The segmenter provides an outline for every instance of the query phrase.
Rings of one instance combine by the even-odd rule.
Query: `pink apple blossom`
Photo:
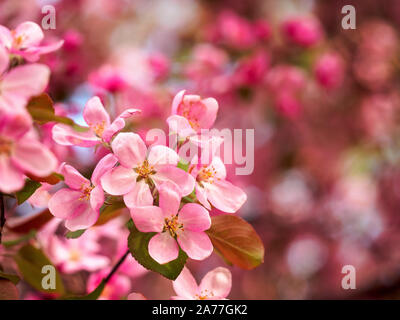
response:
[[[344,60],[340,55],[333,52],[328,52],[321,56],[316,62],[314,69],[314,73],[317,80],[320,85],[328,89],[333,89],[338,87],[342,83],[344,76]]]
[[[99,234],[94,230],[88,230],[77,239],[66,239],[64,236],[56,234],[60,226],[61,220],[57,218],[53,218],[50,222],[43,227],[38,233],[38,239],[42,246],[46,254],[60,271],[68,274],[83,270],[90,271],[95,271],[110,266],[110,259],[101,253],[102,249],[101,245],[99,243]]]
[[[288,38],[287,39],[296,44],[305,47],[310,47],[315,45],[321,41],[323,36],[323,31],[321,26],[318,20],[312,17],[305,16],[303,17],[300,16],[291,18],[284,22],[282,27],[284,35]]]
[[[232,280],[231,274],[229,270],[222,267],[218,267],[206,274],[199,285],[197,283],[190,271],[185,266],[181,273],[175,281],[173,281],[173,287],[177,295],[177,296],[170,297],[174,300],[222,300],[226,298],[231,290]]]
[[[121,166],[114,168],[103,176],[101,180],[102,185],[105,191],[112,195],[124,195],[124,203],[130,208],[137,206],[152,206],[153,200],[149,185],[153,183],[158,189],[163,182],[168,181],[172,182],[178,186],[183,196],[190,194],[194,188],[194,179],[186,172],[177,167],[179,161],[179,157],[175,151],[163,145],[155,145],[148,149],[143,141],[138,134],[130,133],[121,133],[112,141],[111,147]]]
[[[25,182],[25,178],[24,174],[27,173],[40,177],[49,176],[56,168],[57,164],[57,160],[50,150],[37,140],[29,131],[32,125],[32,121],[26,113],[6,113],[0,110],[0,191],[8,193],[17,191],[23,187]]]
[[[226,176],[226,169],[220,157],[214,156],[210,164],[208,165],[203,165],[200,163],[196,165],[191,165],[189,171],[196,179],[196,183],[195,190],[198,201],[205,207],[211,211],[211,204],[218,209],[224,212],[233,213],[240,209],[247,199],[247,195],[244,191],[225,180]]]
[[[69,188],[64,188],[58,191],[53,195],[48,204],[50,211],[55,217],[66,220],[65,225],[67,229],[74,231],[87,228],[93,225],[97,220],[99,216],[99,210],[104,202],[104,193],[100,183],[100,178],[106,171],[111,169],[116,164],[117,160],[112,154],[108,154],[101,160],[100,160],[93,173],[91,182],[85,178],[75,169],[71,165],[62,164],[60,171],[64,176],[65,182]]]
[[[208,129],[212,127],[215,121],[217,115],[218,109],[218,102],[213,98],[209,98],[203,99],[197,95],[191,95],[185,94],[185,90],[181,90],[174,98],[172,104],[172,115],[179,115],[184,117],[188,120],[190,125],[195,132],[200,132],[201,129]]]
[[[159,206],[147,206],[134,208],[130,210],[132,218],[138,230],[142,232],[156,232],[157,234],[151,238],[148,248],[150,256],[161,265],[176,259],[179,254],[179,246],[191,258],[195,260],[202,260],[208,257],[212,253],[213,247],[211,242],[207,235],[204,231],[210,228],[211,224],[211,220],[208,211],[198,204],[192,203],[185,204],[179,211],[181,196],[178,188],[173,183],[165,182],[159,189]]]
[[[91,147],[100,144],[104,142],[109,143],[114,135],[124,128],[125,124],[125,119],[137,114],[140,113],[140,109],[127,109],[122,113],[110,124],[110,118],[103,105],[99,97],[95,96],[88,100],[84,108],[83,113],[84,119],[89,126],[89,130],[84,132],[80,132],[73,130],[70,125],[58,124],[53,127],[53,139],[59,144],[68,146],[73,145],[84,147]]]
[[[32,97],[41,94],[47,86],[49,80],[50,72],[49,68],[47,66],[40,64],[30,64],[19,66],[7,72],[9,65],[9,57],[4,47],[0,44],[0,110],[3,110],[11,112],[23,112],[28,101]]]
[[[10,54],[20,55],[28,61],[33,62],[38,60],[42,54],[46,54],[58,50],[62,46],[64,41],[62,40],[56,42],[48,45],[40,45],[44,37],[43,31],[41,29],[36,23],[29,21],[19,24],[16,29],[12,30],[0,25],[0,45],[4,46],[8,50]]]

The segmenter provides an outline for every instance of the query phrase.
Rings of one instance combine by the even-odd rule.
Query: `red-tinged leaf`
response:
[[[7,279],[1,278],[0,279],[0,300],[18,300],[19,298],[19,293],[17,288],[14,283]]]
[[[227,261],[243,269],[249,270],[254,268],[261,264],[264,260],[264,247],[260,238],[252,226],[240,217],[233,215],[226,214],[212,217],[212,225],[210,229],[206,231],[214,246]]]
[[[54,185],[64,180],[64,178],[61,174],[53,172],[51,175],[44,177],[38,177],[28,173],[26,175],[32,180],[39,182],[44,182],[49,184]]]
[[[72,119],[63,116],[59,116],[55,114],[54,105],[53,101],[47,93],[42,93],[41,95],[31,98],[27,105],[27,109],[31,116],[32,116],[33,120],[40,124],[44,124],[50,122],[56,122],[61,123],[72,126],[78,128],[82,128],[76,124]]]
[[[105,205],[100,211],[100,215],[98,220],[95,224],[95,226],[98,226],[106,224],[109,221],[119,216],[125,211],[127,210],[124,203],[122,201],[120,202],[114,203],[110,205]]]
[[[13,218],[9,218],[6,223],[6,227],[14,232],[19,233],[27,233],[33,230],[38,230],[53,218],[53,216],[48,209],[46,209],[38,213],[27,217]]]

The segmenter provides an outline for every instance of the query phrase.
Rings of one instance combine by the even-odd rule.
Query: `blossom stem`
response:
[[[129,249],[125,252],[125,253],[119,260],[117,263],[112,269],[105,279],[104,280],[105,285],[111,278],[118,269],[120,266],[124,261],[130,252]]]

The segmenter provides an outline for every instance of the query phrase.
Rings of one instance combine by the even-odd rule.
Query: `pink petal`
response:
[[[22,56],[26,59],[26,60],[30,62],[34,62],[38,60],[40,56],[41,55],[53,52],[59,49],[64,44],[64,40],[61,40],[47,45],[41,46],[32,46],[24,50],[17,52]]]
[[[95,136],[95,134],[91,131],[82,132],[78,132],[74,130],[69,126],[62,124],[56,124],[52,129],[52,137],[58,144],[68,146],[74,146],[72,145],[83,147],[91,147],[96,145],[101,142],[99,138]]]
[[[194,299],[196,294],[198,294],[198,286],[195,279],[194,278],[190,271],[185,267],[184,267],[178,277],[174,282],[173,280],[173,286],[174,290],[176,293],[180,298],[189,299]]]
[[[32,120],[29,114],[24,112],[25,113],[18,113],[0,112],[0,135],[10,138],[13,140],[17,140],[24,136],[31,128],[32,124]]]
[[[223,298],[227,297],[231,289],[232,282],[232,278],[231,273],[228,269],[222,267],[218,267],[213,270],[207,273],[202,280],[199,287],[200,291],[204,291],[207,290],[212,292],[214,296],[217,296]]]
[[[48,204],[50,212],[56,217],[62,219],[66,219],[82,212],[88,207],[88,203],[84,201],[79,200],[83,194],[79,191],[76,191],[65,188],[57,191],[50,199]]]
[[[205,186],[207,193],[207,197],[213,206],[222,211],[229,213],[233,213],[240,209],[240,208],[244,203],[247,199],[247,195],[240,188],[235,186],[229,182],[225,180],[216,180],[211,184],[206,182]]]
[[[73,167],[64,163],[63,163],[60,168],[60,172],[64,177],[64,181],[71,189],[80,190],[83,188],[91,186],[90,185],[90,181],[84,177]]]
[[[91,180],[94,186],[95,185],[96,186],[100,184],[100,180],[101,178],[104,174],[112,169],[118,161],[118,160],[114,155],[110,153],[105,156],[99,161],[94,170],[92,174]]]
[[[105,127],[109,126],[110,121],[109,116],[104,107],[99,97],[95,96],[88,100],[84,108],[83,113],[83,117],[87,124],[92,128],[96,126],[101,126]]]
[[[120,163],[124,166],[128,168],[133,168],[139,165],[144,161],[146,156],[147,148],[145,144],[139,135],[130,132],[128,133],[119,133],[112,143],[112,148],[114,153],[117,157]]]
[[[183,170],[179,168],[172,166],[163,166],[162,168],[158,169],[156,174],[152,176],[152,179],[156,185],[157,189],[161,186],[161,184],[167,181],[174,182],[179,188],[181,192],[181,196],[185,196],[190,194],[193,190],[195,185],[195,179],[189,174]]]
[[[135,184],[133,189],[128,193],[124,195],[124,202],[128,208],[133,208],[139,206],[152,206],[153,204],[153,198],[149,187],[145,181],[141,180]]]
[[[164,222],[164,217],[160,208],[155,206],[146,206],[144,207],[136,207],[130,209],[130,213],[133,221],[138,230],[142,232],[160,232],[163,230]]]
[[[179,105],[182,101],[183,97],[185,93],[185,90],[182,90],[176,94],[174,98],[172,103],[172,107],[171,114],[177,114],[177,110]]]
[[[112,195],[123,195],[129,193],[133,189],[136,182],[136,178],[137,176],[135,172],[131,169],[126,168],[122,166],[117,166],[119,167],[114,168],[106,173],[101,177],[101,184],[104,190],[108,193]]]
[[[120,131],[125,127],[125,119],[137,114],[141,113],[141,110],[137,109],[127,109],[111,123],[111,125],[107,127],[103,134],[103,139],[108,142],[109,142],[114,135]]]
[[[87,206],[84,211],[78,214],[74,215],[74,217],[70,219],[68,219],[65,223],[65,227],[70,230],[73,231],[84,229],[86,229],[94,225],[98,219],[99,215],[99,211],[94,210],[89,206]]]
[[[184,139],[188,137],[196,134],[196,132],[191,126],[188,120],[185,118],[181,116],[177,115],[173,115],[166,119],[168,124],[170,133],[173,134],[178,134],[178,136],[182,139]]]
[[[205,106],[206,108],[206,112],[202,114],[202,115],[199,119],[199,124],[201,128],[205,128],[207,129],[212,127],[216,119],[217,114],[218,110],[218,102],[213,98],[207,98],[202,100],[202,102]]]
[[[8,69],[9,63],[9,56],[7,51],[4,47],[0,45],[0,75]],[[1,36],[1,28],[0,30],[0,38]],[[0,40],[1,42],[1,37]]]
[[[179,188],[174,183],[167,181],[162,184],[158,189],[159,193],[159,206],[162,210],[165,217],[175,216],[178,212],[180,204],[181,199],[180,192]]]
[[[134,293],[130,293],[127,297],[127,300],[147,300],[147,299],[143,294],[139,293],[132,292]]]
[[[129,118],[135,115],[139,115],[141,112],[141,110],[140,109],[130,108],[125,110],[118,116],[118,118],[122,118],[124,119]]]
[[[4,46],[5,48],[10,49],[12,45],[13,40],[11,32],[9,29],[1,25],[0,26],[0,45]]]
[[[13,166],[9,157],[3,154],[0,154],[0,191],[7,193],[11,193],[19,190],[23,188],[25,182],[23,174],[17,168]]]
[[[178,258],[179,252],[179,247],[174,238],[172,238],[168,232],[164,232],[155,235],[149,242],[149,246],[148,248],[150,256],[157,262],[160,264],[164,264],[174,260]]]
[[[2,95],[6,95],[15,99],[24,100],[26,104],[28,99],[32,97],[40,94],[44,91],[47,86],[49,79],[50,74],[50,70],[47,66],[40,64],[28,64],[26,65],[20,66],[13,69],[8,73],[4,77],[2,83]]]
[[[110,265],[110,260],[108,257],[101,255],[91,254],[87,254],[83,256],[79,262],[79,268],[73,271],[81,270],[94,271],[105,268]],[[86,228],[81,228],[84,229]]]
[[[183,225],[185,230],[200,232],[198,231],[204,231],[209,229],[211,225],[211,220],[208,211],[203,207],[198,204],[193,203],[185,204],[179,212],[179,220]]]
[[[203,206],[209,210],[211,210],[211,206],[208,201],[207,198],[206,191],[203,187],[199,186],[196,182],[195,190],[196,196],[198,200]]]
[[[179,233],[177,240],[179,244],[183,251],[185,251],[188,256],[192,259],[197,260],[202,260],[206,258],[211,254],[213,250],[213,246],[209,238],[206,233],[202,232],[197,232],[186,230]]]
[[[13,162],[25,170],[37,176],[41,177],[49,175],[56,170],[57,164],[57,159],[49,149],[39,142],[33,139],[23,138],[18,141],[15,147],[12,157]]]
[[[92,209],[98,212],[104,203],[104,194],[103,190],[100,185],[99,185],[92,189],[92,190],[90,194],[90,204]]]
[[[36,23],[28,21],[20,24],[14,31],[14,39],[21,37],[22,40],[18,48],[26,48],[30,46],[37,45],[43,40],[44,36],[43,32],[40,27]]]
[[[224,180],[226,177],[226,168],[221,158],[216,156],[214,157],[213,157],[212,161],[209,167],[209,169],[213,169],[215,170],[212,170],[216,172],[215,177]]]
[[[167,165],[171,165],[175,166],[177,165],[179,161],[179,157],[177,153],[173,150],[165,146],[160,145],[156,145],[151,147],[148,154],[147,159],[150,165],[154,166],[156,169],[160,167],[161,166]]]

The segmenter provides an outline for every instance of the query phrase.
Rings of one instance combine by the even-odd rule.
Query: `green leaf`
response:
[[[16,193],[16,196],[18,205],[19,205],[26,201],[41,185],[42,184],[38,182],[30,179],[26,179],[25,182],[24,188]]]
[[[52,293],[65,294],[64,286],[59,273],[58,273],[56,269],[56,289],[44,289],[42,286],[42,280],[45,275],[42,271],[43,266],[48,265],[53,265],[50,261],[44,254],[41,250],[29,244],[27,244],[20,249],[14,257],[15,262],[16,262],[24,280],[28,283],[34,288],[42,292],[48,293]]]
[[[26,201],[42,184],[36,181],[30,179],[26,179],[25,182],[25,184],[22,190],[16,192],[16,197],[18,205],[19,205]]]
[[[82,230],[70,231],[65,234],[65,237],[68,239],[75,239],[80,237],[86,230],[87,229],[80,229]]]
[[[102,280],[95,290],[88,294],[83,296],[68,296],[64,298],[67,300],[97,300],[100,296],[103,291],[106,284],[104,280]]]
[[[0,272],[0,278],[2,279],[6,279],[12,282],[12,283],[16,285],[20,280],[20,279],[17,275],[13,274],[7,274],[1,271]]]
[[[171,280],[175,280],[179,275],[183,268],[186,262],[187,258],[186,253],[179,249],[179,255],[177,259],[165,264],[160,264],[155,261],[150,255],[148,251],[148,245],[150,240],[156,233],[153,232],[149,233],[145,233],[138,231],[134,224],[133,224],[130,230],[130,234],[128,238],[128,246],[130,251],[132,255],[141,265],[150,270],[158,273]]]
[[[29,231],[29,233],[22,236],[16,239],[7,241],[3,241],[2,244],[5,247],[11,247],[27,241],[33,238],[35,238],[37,232],[35,232],[37,231],[33,229]]]
[[[237,216],[228,214],[221,215],[212,217],[212,224],[210,229],[206,231],[214,246],[223,257],[229,262],[243,269],[249,270],[254,268],[264,262],[264,247],[260,238],[251,225],[241,218]]]
[[[187,172],[189,168],[189,163],[187,162],[179,161],[177,167]]]

